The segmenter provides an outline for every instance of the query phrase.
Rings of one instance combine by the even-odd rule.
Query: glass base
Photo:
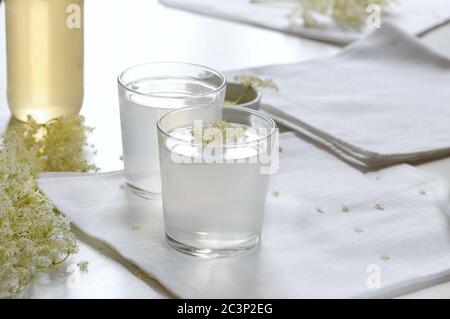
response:
[[[145,199],[152,200],[159,200],[162,198],[162,194],[160,193],[153,193],[134,186],[128,183],[126,184],[129,191],[138,196]]]
[[[217,248],[200,248],[187,245],[184,244],[175,240],[166,233],[166,238],[169,245],[176,250],[182,253],[194,256],[208,259],[217,258],[228,257],[238,255],[248,251],[257,246],[261,236],[257,236],[250,240],[233,246]]]

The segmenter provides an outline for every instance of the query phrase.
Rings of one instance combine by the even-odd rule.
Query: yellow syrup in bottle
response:
[[[84,0],[6,0],[7,77],[7,94],[9,107],[14,117],[19,120],[26,121],[28,114],[41,123],[63,115],[73,115],[78,113],[81,107],[83,98],[83,60],[84,56],[83,31],[83,10]]]

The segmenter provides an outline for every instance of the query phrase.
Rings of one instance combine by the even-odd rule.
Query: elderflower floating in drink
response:
[[[158,122],[159,145],[165,228],[169,244],[182,252],[209,258],[231,255],[247,250],[258,244],[262,227],[269,175],[276,171],[278,162],[278,136],[274,122],[271,118],[259,112],[244,108],[225,106],[219,106],[215,108],[201,107],[186,108],[167,113]]]

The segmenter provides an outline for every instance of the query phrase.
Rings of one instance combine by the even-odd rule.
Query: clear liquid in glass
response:
[[[224,98],[224,92],[210,95],[205,94],[217,88],[205,82],[189,78],[148,78],[130,83],[126,86],[134,91],[119,93],[122,131],[123,156],[126,178],[128,183],[138,195],[149,197],[160,196],[161,188],[157,132],[156,123],[159,118],[171,110],[194,105],[213,105],[222,103]]]
[[[258,243],[263,221],[265,201],[269,175],[260,173],[262,164],[257,159],[262,150],[250,145],[237,146],[225,151],[223,163],[185,163],[190,159],[200,155],[197,146],[177,143],[177,140],[169,137],[160,147],[161,169],[161,176],[163,188],[163,199],[165,226],[167,236],[170,243],[184,250],[192,248],[191,253],[201,255],[202,249],[209,258],[215,256],[212,252],[216,251],[218,256],[230,255],[251,248]],[[186,140],[192,137],[192,127],[176,128],[169,135]],[[174,155],[178,158],[176,162],[172,160]]]

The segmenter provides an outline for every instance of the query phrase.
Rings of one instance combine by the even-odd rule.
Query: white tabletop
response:
[[[97,128],[91,138],[99,151],[95,161],[104,171],[122,169],[120,129],[117,95],[116,78],[119,72],[132,65],[153,61],[183,61],[204,64],[220,70],[238,69],[270,64],[288,63],[326,56],[338,52],[341,48],[328,44],[299,38],[276,32],[224,21],[166,8],[160,5],[154,0],[85,0],[85,97],[82,112],[87,118],[87,123]],[[39,276],[24,293],[23,297],[34,298],[160,298],[173,297],[153,279],[142,276],[138,269],[101,244],[93,242],[76,230],[80,249],[59,271]],[[4,10],[0,10],[0,131],[8,125],[10,115],[6,105],[4,30]],[[423,36],[423,41],[441,52],[450,56],[450,25],[445,25]],[[450,282],[404,296],[422,298],[450,298]],[[421,165],[424,170],[450,181],[450,158]],[[75,264],[82,260],[89,261],[88,272],[72,273]]]

